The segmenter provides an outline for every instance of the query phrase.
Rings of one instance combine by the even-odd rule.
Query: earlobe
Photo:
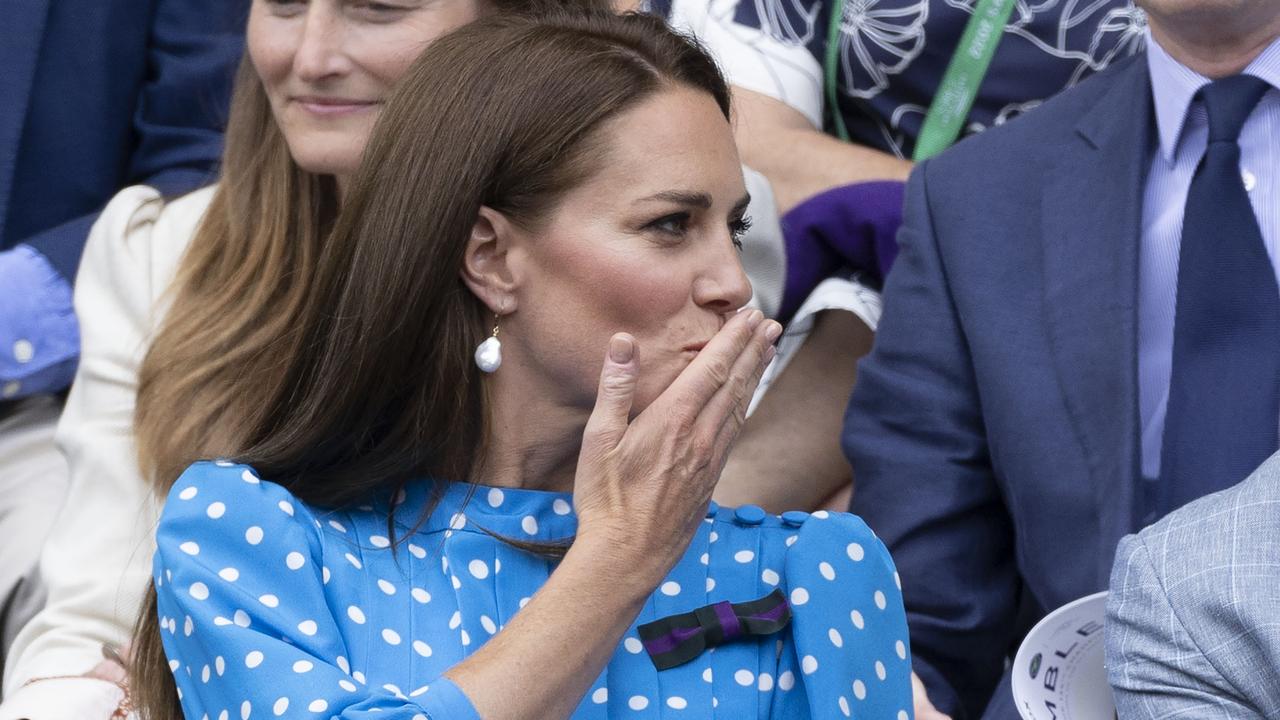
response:
[[[515,311],[517,303],[516,295],[517,283],[510,264],[513,235],[517,230],[502,214],[486,206],[482,206],[473,225],[464,255],[461,275],[468,288],[496,315],[504,315]]]

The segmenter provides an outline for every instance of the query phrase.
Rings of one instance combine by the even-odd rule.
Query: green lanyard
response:
[[[927,113],[913,153],[913,160],[919,162],[946,150],[958,137],[1017,0],[978,0]],[[838,136],[845,141],[850,140],[838,103],[838,69],[841,27],[845,0],[832,0],[833,4],[826,45],[825,72],[826,97]]]

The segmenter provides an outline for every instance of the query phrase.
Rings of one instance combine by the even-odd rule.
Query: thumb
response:
[[[628,427],[638,373],[636,358],[636,343],[633,337],[625,333],[618,333],[611,338],[607,355],[603,366],[595,405],[587,423],[584,436],[584,451],[591,444],[591,450],[606,453],[616,447]]]

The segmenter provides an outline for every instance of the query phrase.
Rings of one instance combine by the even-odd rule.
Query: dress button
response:
[[[20,339],[14,343],[12,350],[14,357],[18,363],[24,364],[30,362],[34,356],[34,347],[30,341],[24,339]]]
[[[1244,189],[1248,192],[1251,192],[1256,187],[1257,179],[1254,173],[1246,169],[1242,171],[1241,175]]]
[[[15,397],[21,389],[21,384],[17,381],[12,381],[3,385],[3,387],[0,391],[0,396],[6,399]]]
[[[801,526],[808,518],[810,513],[794,510],[785,512],[781,516],[783,522],[791,526]]]
[[[761,524],[766,516],[765,511],[760,507],[753,505],[746,505],[739,508],[735,511],[736,520],[741,523],[747,525],[757,525]]]

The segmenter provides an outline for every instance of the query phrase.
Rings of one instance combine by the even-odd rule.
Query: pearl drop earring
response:
[[[479,369],[485,373],[494,373],[501,365],[502,361],[501,344],[498,338],[499,330],[497,317],[495,314],[495,325],[492,332],[492,336],[483,341],[477,348],[474,355],[474,360]]]

